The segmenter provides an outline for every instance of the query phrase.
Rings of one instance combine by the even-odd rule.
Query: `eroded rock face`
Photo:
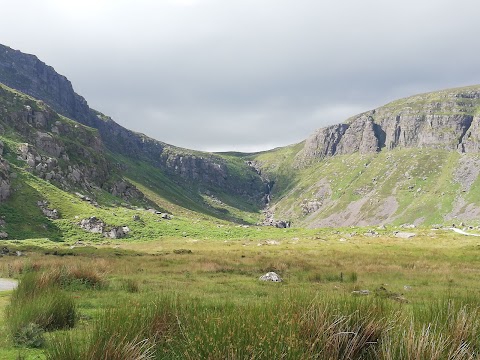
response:
[[[115,239],[123,238],[127,236],[130,231],[129,226],[111,226],[107,225],[104,221],[95,217],[89,217],[91,218],[84,219],[78,224],[81,228],[92,233],[99,233],[108,238]]]
[[[103,233],[103,236],[106,237],[113,239],[117,239],[126,237],[126,236],[130,230],[129,229],[129,228],[125,226],[126,227],[114,227],[107,231]]]
[[[91,218],[81,220],[79,226],[83,229],[90,232],[95,233],[103,233],[105,229],[106,225],[103,221],[95,217],[89,217]]]
[[[115,196],[119,197],[125,200],[128,200],[134,198],[141,198],[144,196],[143,195],[135,186],[130,183],[126,181],[122,180],[123,181],[116,182],[113,186],[111,190],[111,194]]]
[[[431,100],[431,94],[420,95],[398,101],[368,112],[350,118],[346,123],[327,127],[318,130],[306,140],[304,148],[297,156],[297,164],[307,163],[311,160],[330,156],[357,153],[370,153],[398,148],[422,148],[426,147],[464,152],[478,152],[480,148],[480,116],[476,114],[475,108],[480,105],[480,87],[474,87],[469,90],[451,90],[435,93],[437,100]]]
[[[43,213],[47,218],[55,220],[60,218],[60,215],[58,210],[56,209],[50,209],[48,206],[48,202],[44,200],[45,201],[38,201],[37,204]]]

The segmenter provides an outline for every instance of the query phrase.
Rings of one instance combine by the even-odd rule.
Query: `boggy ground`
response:
[[[449,230],[413,229],[417,236],[407,239],[394,237],[394,228],[373,233],[364,228],[319,230],[294,236],[291,231],[277,234],[275,239],[210,240],[206,239],[176,238],[137,242],[118,241],[107,246],[91,243],[64,246],[47,242],[36,248],[37,241],[5,242],[5,246],[22,251],[26,256],[5,256],[1,258],[0,277],[19,278],[33,274],[43,278],[36,286],[53,286],[74,301],[75,322],[57,330],[48,328],[40,349],[28,349],[22,344],[15,346],[11,328],[12,310],[20,297],[11,291],[0,294],[1,326],[0,359],[122,359],[183,359],[270,359],[275,358],[298,359],[306,358],[329,359],[473,359],[478,357],[480,328],[478,276],[480,272],[480,239],[459,234]],[[268,271],[275,271],[285,280],[281,283],[264,283],[257,278]],[[357,295],[359,290],[368,290],[368,295]]]

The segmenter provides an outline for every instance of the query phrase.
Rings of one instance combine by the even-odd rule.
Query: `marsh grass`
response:
[[[346,242],[338,242],[339,233],[333,233],[322,242],[303,238],[293,243],[284,240],[280,245],[267,247],[251,241],[225,242],[212,241],[164,240],[148,243],[120,243],[125,247],[137,251],[144,251],[144,255],[106,256],[106,247],[95,261],[84,256],[58,257],[32,254],[22,258],[4,257],[5,262],[21,269],[21,262],[35,265],[35,270],[22,271],[22,276],[33,274],[48,276],[37,284],[37,288],[52,286],[74,296],[83,317],[76,328],[45,333],[50,359],[103,359],[107,358],[158,359],[381,359],[391,360],[424,359],[474,359],[479,357],[480,321],[477,281],[479,272],[477,239],[457,237],[446,232],[433,235],[419,235],[415,242],[389,238],[365,238],[353,236]],[[77,282],[69,269],[77,267],[96,268],[106,283],[109,279],[111,286],[92,286]],[[286,281],[280,284],[263,283],[256,279],[266,271],[274,268]],[[369,296],[352,296],[352,290],[370,289]],[[175,254],[172,250],[187,247],[194,252],[189,255]],[[35,299],[38,294],[30,290],[23,296]],[[397,302],[397,294],[409,301]],[[149,314],[157,314],[154,322]],[[4,294],[6,304],[10,295]],[[77,278],[90,278],[83,274]],[[128,291],[130,279],[133,285]]]
[[[77,334],[76,338],[72,333],[57,334],[52,337],[50,345],[46,351],[47,360],[81,360],[85,359],[94,360],[110,359],[114,360],[133,359],[131,360],[154,359],[173,340],[173,336],[177,333],[177,321],[174,310],[174,301],[170,298],[164,298],[142,303],[130,303],[104,310],[93,323],[90,330],[86,333]]]
[[[71,328],[75,325],[76,319],[76,307],[72,298],[51,282],[47,277],[37,273],[27,273],[21,281],[17,289],[13,291],[10,302],[6,309],[6,322],[11,338],[16,345],[38,347],[43,346],[43,341],[41,341],[41,331],[48,331]]]

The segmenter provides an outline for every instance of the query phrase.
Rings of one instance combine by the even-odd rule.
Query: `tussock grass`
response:
[[[480,308],[464,304],[457,307],[449,300],[439,304],[443,312],[450,312],[444,323],[432,322],[425,323],[404,305],[395,303],[383,298],[360,298],[348,296],[334,296],[311,298],[308,293],[282,295],[274,299],[238,304],[229,301],[217,302],[199,301],[195,299],[175,299],[166,297],[152,301],[141,302],[103,311],[86,333],[64,333],[54,335],[46,352],[48,360],[85,359],[263,359],[351,359],[417,360],[426,359],[476,359],[478,354],[478,340],[480,320],[477,315]]]
[[[104,310],[94,322],[89,332],[81,334],[76,338],[71,333],[57,334],[52,337],[50,345],[46,351],[46,359],[51,360],[81,360],[85,359],[94,360],[100,360],[104,359],[119,360],[130,359],[134,360],[153,359],[162,352],[162,348],[169,345],[177,331],[177,322],[174,310],[174,301],[169,298],[163,298],[141,304],[137,303],[124,304],[114,308]]]
[[[130,293],[138,293],[140,290],[140,286],[139,282],[135,279],[124,279],[121,285],[124,290]]]
[[[38,347],[43,345],[43,340],[34,341],[34,338],[41,337],[39,330],[48,331],[60,329],[67,329],[73,327],[76,321],[76,307],[71,297],[60,290],[60,288],[50,281],[47,276],[42,275],[35,273],[28,273],[22,279],[17,289],[13,291],[10,303],[6,309],[6,324],[13,342],[18,345],[33,346]]]

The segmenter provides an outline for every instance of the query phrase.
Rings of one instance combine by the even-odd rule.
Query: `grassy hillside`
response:
[[[479,154],[464,154],[435,149],[401,149],[373,154],[355,154],[331,157],[304,168],[295,169],[292,165],[294,155],[289,148],[280,150],[278,154],[274,152],[259,155],[255,158],[270,178],[276,182],[272,195],[272,207],[278,218],[292,219],[294,226],[339,226],[375,224],[440,224],[465,221],[474,225],[478,224],[477,216],[480,208],[480,181],[478,177],[478,166],[480,158]]]

